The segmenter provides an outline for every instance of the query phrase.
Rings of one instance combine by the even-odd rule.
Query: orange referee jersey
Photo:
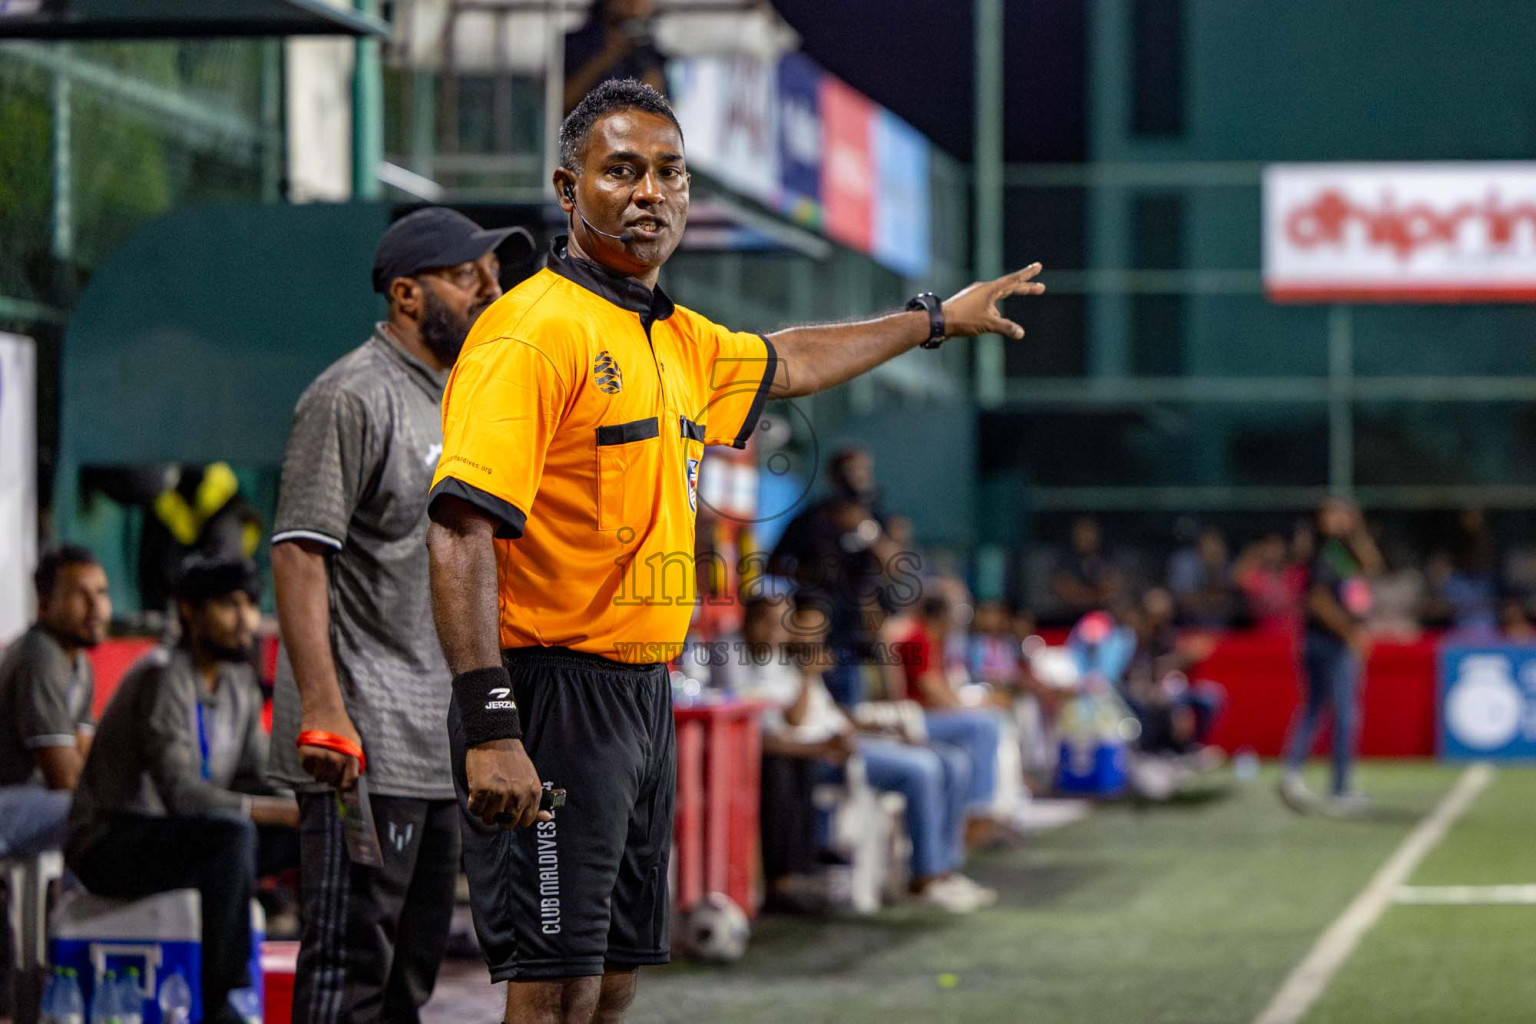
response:
[[[502,296],[476,322],[452,371],[443,399],[443,447],[429,498],[429,514],[441,494],[465,500],[496,519],[501,647],[561,646],[640,664],[669,659],[683,640],[697,599],[694,559],[698,472],[706,444],[744,446],[764,407],[778,360],[773,345],[761,335],[728,331],[643,285],[569,254],[558,238],[543,269]]]

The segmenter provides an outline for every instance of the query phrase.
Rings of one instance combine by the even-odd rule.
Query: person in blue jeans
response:
[[[1353,790],[1351,776],[1357,721],[1357,690],[1371,642],[1362,624],[1372,605],[1369,579],[1381,566],[1381,557],[1353,503],[1330,497],[1317,512],[1318,551],[1309,567],[1305,590],[1305,627],[1300,660],[1306,698],[1288,740],[1279,793],[1286,805],[1301,814],[1320,809],[1338,815],[1358,814],[1368,805],[1364,797]],[[1314,796],[1303,782],[1301,771],[1324,715],[1331,714],[1333,727],[1331,797],[1326,803]]]
[[[928,744],[962,750],[970,765],[970,781],[965,796],[971,820],[968,837],[972,844],[987,839],[992,828],[991,807],[997,792],[997,757],[1001,731],[999,713],[993,709],[962,704],[947,675],[947,650],[953,622],[950,600],[940,594],[924,597],[918,616],[899,643],[908,697],[923,705]]]
[[[965,858],[965,819],[971,774],[969,758],[958,748],[864,735],[857,738],[858,750],[864,761],[867,782],[877,791],[900,793],[906,801],[905,821],[912,846],[911,871],[914,895],[952,912],[964,912],[994,903],[998,894],[971,881],[960,872]],[[841,768],[824,773],[827,780],[841,779]]]
[[[735,686],[738,695],[763,703],[764,733],[775,738],[764,749],[792,740],[805,745],[804,755],[815,758],[814,781],[840,784],[846,780],[846,757],[816,748],[851,738],[869,786],[877,791],[901,793],[905,800],[905,824],[912,844],[911,889],[918,900],[954,913],[966,913],[996,902],[997,893],[968,879],[960,871],[965,856],[964,823],[972,772],[969,758],[962,750],[941,744],[925,745],[921,736],[905,733],[889,736],[860,733],[826,688],[823,674],[831,657],[827,656],[825,607],[812,600],[797,607],[781,592],[788,587],[766,587],[764,596],[744,599],[744,636],[754,657]],[[765,823],[765,827],[795,833],[797,822]],[[802,809],[807,816],[814,812],[808,802]]]

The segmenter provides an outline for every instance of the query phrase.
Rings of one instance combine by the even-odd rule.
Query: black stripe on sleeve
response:
[[[436,506],[438,497],[449,496],[465,501],[491,517],[497,523],[495,537],[499,539],[517,539],[523,535],[526,524],[526,514],[511,503],[451,476],[442,478],[429,492],[428,516],[437,521]]]
[[[760,418],[776,375],[778,357],[775,347],[766,336],[759,335],[766,346],[766,364],[764,373],[740,431],[731,446],[737,449],[744,449]]]

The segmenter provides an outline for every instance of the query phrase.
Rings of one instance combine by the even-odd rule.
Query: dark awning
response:
[[[0,5],[0,39],[149,39],[235,37],[269,37],[311,35],[388,36],[389,28],[383,21],[316,0],[8,0]]]

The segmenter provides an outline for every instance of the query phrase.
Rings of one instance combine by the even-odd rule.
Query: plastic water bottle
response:
[[[143,1014],[144,994],[140,984],[139,970],[130,966],[127,972],[119,977],[118,990],[118,1013],[121,1024],[143,1024]]]
[[[53,1024],[56,1019],[56,1012],[55,1005],[59,991],[61,979],[61,969],[56,967],[51,972],[44,986],[39,1007],[39,1018],[40,1024]]]
[[[108,969],[95,985],[90,1005],[90,1024],[120,1024],[118,1005],[118,987],[116,972]]]
[[[229,1003],[244,1024],[263,1024],[261,1007],[254,988],[244,988],[230,991],[228,999]]]
[[[189,1024],[191,1018],[192,998],[191,989],[178,968],[161,985],[158,998],[162,1024]]]
[[[1234,775],[1238,782],[1247,783],[1251,782],[1258,778],[1260,768],[1258,756],[1252,747],[1244,746],[1236,752],[1233,761]]]
[[[85,1024],[85,1010],[84,999],[78,983],[77,972],[72,968],[62,968],[57,973],[56,983],[52,987],[51,1005],[45,1003],[45,1011],[50,1014],[49,1019],[55,1024]]]

